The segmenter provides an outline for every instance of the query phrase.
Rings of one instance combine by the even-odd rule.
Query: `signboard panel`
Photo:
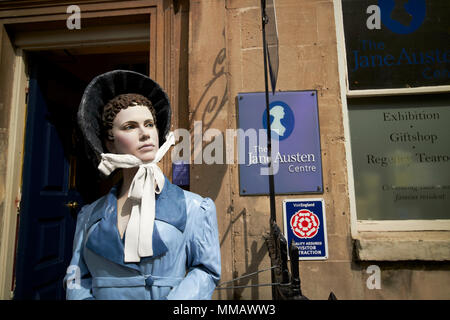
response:
[[[284,232],[289,246],[292,240],[299,250],[299,260],[323,260],[328,258],[328,248],[326,226],[325,208],[323,199],[291,199],[283,201],[283,210]]]
[[[369,220],[439,219],[450,219],[450,94],[403,97],[388,97],[373,99],[362,99],[352,100],[349,110],[352,152],[357,212],[358,219]]]
[[[189,163],[181,161],[177,162],[172,163],[172,183],[176,185],[182,186],[186,186],[190,184],[190,167]]]
[[[343,0],[342,4],[346,50],[349,90],[368,89],[405,88],[425,86],[448,85],[450,77],[450,44],[449,40],[450,20],[450,1],[434,0],[411,0],[407,1],[389,0]]]
[[[281,92],[270,96],[270,107],[272,138],[275,139],[272,143],[274,167],[278,169],[274,175],[275,194],[323,193],[319,123],[316,91],[295,91],[293,92]],[[238,97],[238,122],[241,135],[238,139],[239,157],[240,195],[246,195],[269,194],[269,178],[264,172],[268,167],[267,142],[267,127],[265,93],[240,93]]]

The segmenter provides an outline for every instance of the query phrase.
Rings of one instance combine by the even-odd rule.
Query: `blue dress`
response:
[[[73,256],[64,281],[67,300],[91,299],[116,300],[194,299],[211,299],[212,294],[220,278],[221,269],[220,252],[215,204],[212,200],[181,189],[165,178],[165,183],[160,195],[156,194],[156,216],[153,237],[154,256],[144,258],[138,263],[124,263],[124,243],[119,234],[117,227],[117,187],[113,187],[109,193],[91,204],[84,206],[78,216],[73,248]]]

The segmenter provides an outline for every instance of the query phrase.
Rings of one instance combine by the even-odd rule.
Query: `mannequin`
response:
[[[104,196],[90,204],[83,207],[78,215],[71,263],[68,270],[76,270],[76,279],[67,275],[64,282],[67,299],[137,299],[141,300],[164,299],[210,299],[220,276],[220,253],[215,206],[212,200],[184,190],[173,184],[164,176],[157,163],[174,143],[173,133],[169,132],[171,111],[167,96],[157,83],[145,76],[131,71],[118,70],[99,75],[87,86],[81,102],[78,115],[79,125],[87,146],[86,154],[105,176],[117,170],[123,170],[123,179]]]

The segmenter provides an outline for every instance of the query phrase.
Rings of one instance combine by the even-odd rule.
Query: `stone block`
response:
[[[279,41],[280,45],[306,45],[318,42],[316,10],[314,6],[308,5],[299,6],[279,7],[277,11],[278,29]]]
[[[286,91],[292,91],[297,90],[298,86],[299,70],[299,66],[298,62],[299,60],[297,47],[293,46],[279,46],[279,67],[277,85],[277,90]]]
[[[258,7],[254,9],[249,9],[241,12],[240,15],[241,45],[241,49],[254,48],[262,48],[263,44],[262,34],[261,15],[261,11]]]
[[[226,0],[226,5],[227,9],[239,9],[252,7],[250,8],[256,8],[254,7],[260,8],[260,0]]]
[[[318,42],[322,43],[336,43],[336,34],[334,18],[334,8],[332,2],[318,2],[316,5],[317,23]]]
[[[258,237],[252,236],[247,236],[235,236],[234,241],[235,245],[234,250],[234,258],[235,262],[241,262],[248,266],[260,266],[266,258],[268,262],[269,260],[268,251],[262,235]]]
[[[328,233],[328,256],[327,263],[337,261],[341,262],[344,261],[350,262],[352,259],[352,245],[351,238],[347,234],[343,235],[336,235]],[[327,222],[328,224],[328,219]]]
[[[242,51],[242,81],[243,79],[242,88],[243,92],[264,92],[265,88],[264,77],[264,64],[262,47],[258,49],[248,49]]]
[[[238,281],[233,284],[236,286],[253,286],[255,287],[238,288],[233,290],[233,295],[234,299],[241,300],[272,300],[272,286],[260,286],[256,287],[255,285],[270,284],[272,280],[271,279],[271,274],[270,270],[268,270]],[[241,276],[255,272],[259,270],[270,268],[270,263],[265,265],[261,265],[257,268],[251,267],[250,268],[241,262],[236,263],[237,276]]]
[[[338,300],[358,299],[362,299],[365,286],[365,281],[359,272],[353,272],[353,267],[351,262],[345,261],[302,261],[300,264],[300,276],[303,294],[308,298],[314,300],[326,300],[331,291],[335,294]]]

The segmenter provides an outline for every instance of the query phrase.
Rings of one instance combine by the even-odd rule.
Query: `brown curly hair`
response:
[[[156,112],[150,100],[142,95],[138,94],[128,93],[130,94],[123,94],[119,95],[112,99],[104,106],[103,111],[102,117],[103,131],[103,137],[107,139],[108,137],[108,132],[113,126],[113,122],[116,116],[122,109],[126,109],[133,106],[139,105],[148,107],[153,117],[154,124],[157,125],[156,120]]]

